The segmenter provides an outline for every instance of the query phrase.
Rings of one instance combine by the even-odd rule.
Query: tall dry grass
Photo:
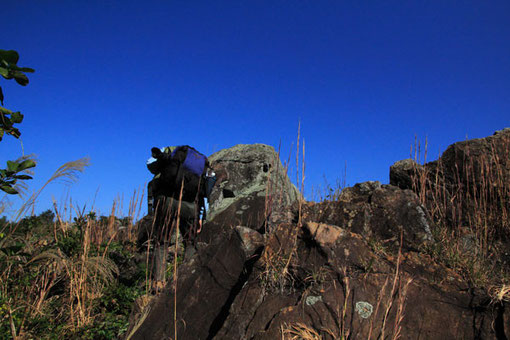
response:
[[[475,150],[465,144],[462,148],[456,147],[447,164],[455,166],[448,168],[443,157],[436,161],[426,164],[427,143],[425,143],[425,156],[421,165],[419,160],[420,146],[415,146],[415,164],[412,177],[413,189],[418,195],[421,203],[428,209],[437,227],[434,231],[438,241],[433,251],[437,258],[444,260],[448,265],[459,270],[467,278],[477,285],[486,286],[496,282],[503,283],[510,281],[510,275],[508,271],[510,263],[505,264],[500,261],[510,240],[510,138],[502,136],[497,144],[493,138],[485,152],[474,154]]]
[[[119,274],[118,268],[109,256],[109,247],[115,242],[130,245],[136,240],[136,233],[133,221],[139,213],[143,196],[135,192],[130,202],[129,216],[121,223],[114,215],[116,211],[116,203],[113,204],[110,217],[98,219],[92,211],[87,214],[69,202],[69,206],[60,207],[54,202],[54,220],[42,225],[40,219],[30,217],[39,196],[46,186],[55,181],[75,182],[79,173],[90,164],[86,158],[64,164],[51,177],[42,188],[28,198],[19,210],[14,220],[4,225],[0,231],[0,259],[1,263],[0,278],[0,319],[9,325],[10,337],[14,339],[28,339],[40,336],[42,329],[36,330],[30,328],[43,324],[53,325],[60,324],[59,334],[73,334],[91,324],[97,316],[94,309],[106,288],[114,282]],[[67,212],[73,212],[74,218],[65,216]]]

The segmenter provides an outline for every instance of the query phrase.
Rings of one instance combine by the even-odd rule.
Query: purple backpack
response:
[[[208,162],[207,157],[199,152],[191,146],[179,146],[171,153],[173,158],[176,152],[184,150],[186,154],[185,158],[182,164],[183,169],[188,172],[197,176],[201,176],[205,174],[206,169]]]
[[[176,180],[176,187],[179,187],[184,180],[183,199],[190,202],[203,199],[206,195],[205,184],[205,176],[208,165],[208,161],[207,157],[190,146],[185,145],[176,147],[172,154],[172,159],[180,161],[180,166]]]

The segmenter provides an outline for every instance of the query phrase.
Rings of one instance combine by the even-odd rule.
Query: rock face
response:
[[[305,209],[305,219],[313,221],[336,225],[363,236],[367,240],[377,240],[383,242],[387,245],[393,245],[398,248],[401,232],[403,235],[403,246],[407,249],[417,250],[426,244],[433,242],[431,231],[432,222],[426,210],[419,202],[416,194],[409,190],[402,190],[392,185],[382,185],[378,182],[365,182],[343,190],[337,202],[326,202],[318,204],[311,209]]]
[[[449,190],[461,183],[468,186],[473,186],[479,184],[483,179],[480,177],[487,177],[491,175],[491,169],[502,183],[507,183],[510,179],[510,128],[506,128],[495,132],[493,136],[454,143],[448,147],[437,161],[430,162],[422,166],[410,159],[397,162],[390,167],[390,184],[397,186],[403,189],[413,189],[413,176],[424,174],[431,183],[439,181],[438,185],[445,185]],[[414,183],[415,187],[419,183]]]
[[[419,194],[421,202],[436,220],[441,220],[446,228],[458,234],[462,241],[459,246],[475,256],[475,249],[482,249],[480,256],[497,259],[498,265],[504,267],[504,271],[510,271],[510,210],[510,128],[506,128],[489,137],[458,142],[450,145],[438,160],[421,165],[411,160],[397,161],[390,169],[390,183],[403,189],[411,189]]]
[[[417,172],[422,171],[422,166],[417,163],[412,159],[406,159],[395,162],[390,168],[390,184],[399,187],[403,189],[413,189],[413,175]]]
[[[213,220],[218,219],[224,222],[245,226],[259,230],[273,211],[280,212],[295,202],[299,196],[298,190],[292,185],[278,156],[273,147],[262,144],[246,145],[240,144],[228,149],[222,150],[210,156],[209,161],[217,176],[217,182],[211,194],[208,219]]]
[[[282,225],[272,236],[260,260],[256,263],[252,274],[232,304],[229,316],[214,339],[279,339],[285,334],[289,340],[291,335],[303,334],[306,329],[314,331],[325,339],[350,338],[354,339],[383,338],[400,333],[405,339],[488,339],[497,337],[490,324],[498,316],[491,312],[487,301],[477,298],[457,276],[444,268],[429,265],[428,259],[415,252],[402,253],[399,262],[391,255],[378,254],[358,235],[336,226],[316,223],[308,223],[295,233],[288,225]],[[283,278],[273,281],[277,286],[265,281],[276,277],[275,273],[281,274]],[[284,267],[288,260],[289,265],[287,274]]]
[[[472,287],[451,269],[437,263],[423,252],[423,247],[436,245],[431,233],[432,223],[429,214],[412,191],[376,182],[365,182],[343,190],[338,200],[318,203],[305,202],[300,216],[290,205],[298,199],[298,193],[272,157],[274,150],[266,146],[240,146],[210,156],[219,179],[212,198],[210,219],[199,236],[197,253],[178,268],[177,282],[170,281],[167,287],[130,327],[128,339],[299,339],[382,339],[391,338],[416,339],[507,339],[510,335],[508,303],[493,304],[486,294]],[[273,219],[271,228],[262,228],[270,210],[276,215],[289,217]],[[273,184],[279,190],[278,205],[273,191],[265,191]],[[284,212],[274,210],[282,207]]]
[[[217,237],[208,245],[202,249],[178,269],[178,277],[177,284],[168,285],[135,323],[131,325],[131,329],[128,333],[130,339],[172,339],[176,333],[180,339],[206,339],[221,323],[221,315],[225,313],[225,306],[229,306],[232,294],[237,290],[246,259],[239,236],[233,229],[224,230],[216,229]]]

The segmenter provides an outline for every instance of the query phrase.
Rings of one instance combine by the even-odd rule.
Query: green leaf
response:
[[[17,172],[18,170],[18,166],[21,165],[17,163],[12,161],[7,161],[7,166],[9,171]]]
[[[1,105],[5,105],[3,104],[4,98],[3,92],[1,86],[0,89],[0,101]]]
[[[19,164],[19,165],[17,169],[18,172],[21,171],[31,168],[32,168],[36,166],[36,164],[33,160],[29,159],[28,159]]]
[[[0,191],[1,190],[7,193],[8,194],[18,194],[18,191],[15,189],[8,185],[1,185],[0,187]]]
[[[34,73],[35,71],[34,69],[26,67],[21,67],[23,68],[19,68],[19,71],[23,72]]]
[[[11,71],[26,72],[30,73],[34,73],[35,71],[34,69],[26,67],[19,67],[16,65],[9,65],[8,69]]]
[[[24,74],[20,72],[16,72],[15,74],[14,72],[14,78],[17,83],[23,86],[26,86],[29,82],[29,81],[28,77]]]
[[[9,72],[7,68],[3,67],[0,67],[0,75],[4,77],[5,78],[7,78],[9,76]]]
[[[0,169],[0,178],[5,178],[6,176],[6,170],[4,169]]]
[[[29,180],[34,178],[28,175],[16,175],[14,176],[13,177],[13,178],[21,180]]]
[[[24,115],[19,112],[13,112],[11,115],[11,121],[14,123],[21,123],[23,121]]]
[[[9,117],[8,117],[5,115],[3,115],[1,120],[0,123],[5,130],[9,133],[12,128],[13,124]]]
[[[0,59],[2,59],[6,61],[11,64],[17,64],[17,63],[19,59],[19,53],[13,50],[0,50]]]
[[[17,172],[6,170],[4,170],[6,175],[6,177],[11,177]]]
[[[4,114],[9,114],[10,116],[13,112],[12,111],[7,109],[3,107],[0,107],[0,112]]]

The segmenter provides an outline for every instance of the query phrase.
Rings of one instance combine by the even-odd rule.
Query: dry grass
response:
[[[281,340],[322,340],[323,338],[316,330],[310,327],[303,323],[297,322],[298,323],[287,324],[281,325],[280,330],[281,336]]]
[[[59,248],[44,249],[53,242],[49,240],[27,240],[23,252],[25,259],[17,258],[3,259],[9,263],[8,269],[0,278],[0,287],[2,296],[9,296],[7,308],[24,316],[18,327],[11,326],[12,337],[16,339],[26,337],[25,320],[39,315],[43,316],[50,305],[57,302],[64,307],[60,312],[60,317],[68,320],[66,327],[71,332],[90,324],[94,320],[93,308],[95,301],[101,297],[106,286],[112,283],[119,272],[114,262],[106,256],[111,241],[118,235],[118,230],[111,235],[109,240],[103,239],[105,226],[88,219],[81,227],[80,243],[77,248],[80,252],[74,255],[66,254]],[[22,290],[17,289],[14,295],[9,284],[16,277],[23,277],[25,268],[31,268],[33,283]],[[65,240],[70,228],[69,223],[61,224],[56,220],[54,227],[54,235],[56,244]],[[62,294],[50,296],[48,292],[58,284],[64,288]],[[11,242],[16,242],[16,237],[12,235]],[[99,239],[103,243],[94,243]],[[92,247],[96,247],[96,251],[92,252]]]
[[[459,272],[466,278],[478,286],[486,286],[496,281],[508,283],[510,279],[499,261],[503,252],[501,241],[510,239],[510,181],[506,169],[510,169],[510,138],[505,138],[499,146],[492,142],[486,153],[474,156],[470,148],[466,147],[463,154],[455,154],[457,166],[453,169],[446,167],[441,158],[431,166],[416,165],[412,178],[414,191],[418,194],[420,201],[427,209],[432,216],[437,227],[434,231],[437,242],[436,248],[432,250],[435,256]],[[421,148],[417,146],[415,154],[416,161]]]
[[[296,257],[297,236],[294,232],[292,238],[289,243],[285,245],[285,249],[281,244],[277,250],[270,246],[266,246],[261,256],[261,260],[264,266],[264,271],[261,273],[260,278],[263,285],[266,289],[283,292],[293,286],[294,282],[294,278],[291,269],[291,265],[292,259]],[[286,251],[286,247],[291,247]]]
[[[278,226],[267,227],[267,219],[273,211],[273,207],[278,200],[277,207],[281,207],[281,201],[284,194],[283,190],[285,183],[279,183],[283,179],[279,178],[273,179],[272,176],[273,171],[270,167],[268,174],[266,189],[265,213],[266,219],[265,230],[268,240],[272,240],[275,242],[269,241],[261,256],[261,260],[265,267],[260,277],[264,287],[273,290],[278,290],[282,292],[286,289],[291,288],[294,283],[294,279],[291,268],[293,259],[295,259],[297,247],[297,230],[287,231],[289,234],[285,236],[286,240],[280,240],[281,235],[276,235]],[[300,194],[298,198],[298,214],[297,229],[302,228],[302,209],[304,202],[305,164],[305,143],[303,139],[302,146],[301,167],[299,163],[300,159],[300,121],[298,127],[296,153],[296,185],[300,187]],[[273,162],[275,164],[279,164],[280,148]],[[288,161],[284,167],[284,173],[287,174],[288,170]],[[278,174],[278,167],[275,172]]]
[[[401,234],[400,246],[397,258],[395,270],[392,281],[391,288],[388,293],[390,278],[388,277],[385,281],[379,292],[376,306],[370,322],[369,333],[367,339],[372,339],[372,334],[374,331],[374,323],[382,306],[383,310],[383,315],[381,323],[378,329],[380,333],[374,338],[379,339],[384,339],[389,338],[393,340],[397,340],[402,336],[401,331],[401,324],[405,316],[404,312],[407,294],[409,287],[413,281],[413,279],[404,275],[400,270],[402,258],[402,236]],[[394,311],[394,322],[391,331],[391,337],[386,335],[388,331],[387,324],[389,319],[390,311]]]
[[[490,294],[494,302],[501,302],[505,301],[506,302],[510,302],[510,285],[508,284],[505,284],[497,286],[491,288],[490,290]]]
[[[46,228],[38,232],[29,229],[18,232],[23,217],[33,209],[42,190],[53,181],[75,182],[78,174],[88,165],[88,159],[81,159],[76,161],[67,163],[58,169],[39,191],[27,199],[18,212],[15,221],[5,225],[1,231],[0,244],[0,255],[4,270],[0,274],[0,313],[8,316],[10,327],[10,336],[14,339],[34,338],[32,330],[27,328],[28,321],[52,317],[64,322],[63,332],[70,334],[91,324],[97,316],[94,312],[94,306],[103,295],[105,288],[114,282],[119,273],[117,266],[108,256],[110,246],[114,241],[130,245],[137,236],[132,222],[144,196],[135,194],[130,203],[130,216],[124,219],[122,225],[114,216],[116,209],[114,203],[111,216],[106,219],[95,219],[95,213],[84,214],[84,211],[70,205],[58,208],[54,201],[55,220],[48,225],[35,225],[31,228]],[[74,212],[75,218],[64,216],[68,212]],[[60,306],[56,315],[55,306]]]

